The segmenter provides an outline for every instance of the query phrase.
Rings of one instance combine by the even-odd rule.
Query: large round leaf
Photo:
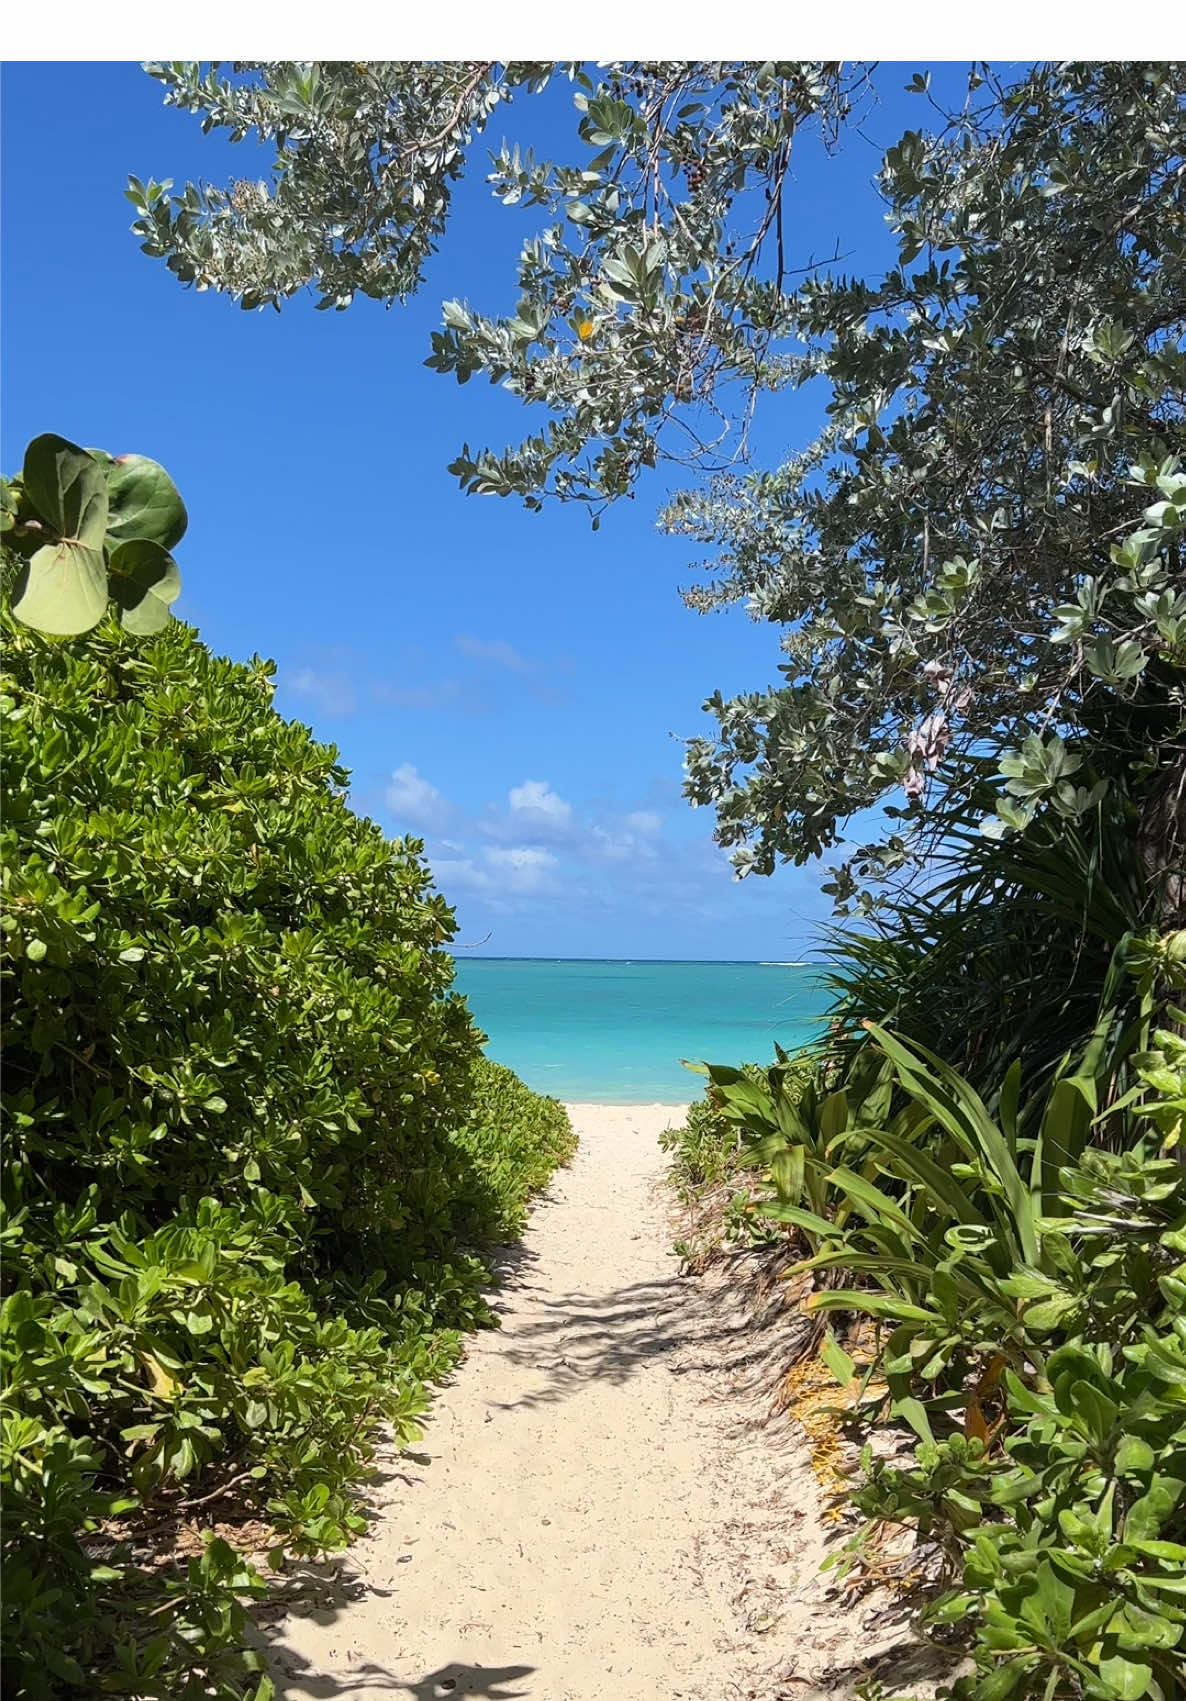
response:
[[[170,550],[184,535],[188,521],[187,512],[178,491],[167,473],[157,462],[141,455],[126,455],[117,458],[107,466],[107,490],[109,505],[107,532],[112,540],[148,539]]]
[[[25,456],[22,479],[23,490],[44,522],[62,538],[101,551],[108,520],[107,481],[102,467],[86,450],[54,434],[44,434],[30,441]]]
[[[29,626],[46,633],[63,636],[79,635],[95,626],[104,613],[108,601],[107,572],[102,550],[66,538],[38,549],[23,570],[12,606],[14,614]]]
[[[121,623],[128,630],[138,634],[146,634],[160,630],[170,619],[170,605],[180,593],[181,581],[178,569],[170,554],[156,542],[142,538],[134,538],[118,544],[111,554],[108,569],[111,595],[121,609]]]

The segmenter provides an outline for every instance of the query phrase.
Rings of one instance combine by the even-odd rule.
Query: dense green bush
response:
[[[487,1320],[480,1243],[515,1232],[527,1197],[572,1147],[565,1113],[480,1058],[479,1040],[443,949],[454,923],[412,841],[393,843],[349,810],[337,754],[273,711],[269,663],[219,660],[176,622],[145,641],[108,617],[82,640],[54,643],[5,617],[2,971],[6,1013],[3,1259],[5,1694],[31,1698],[98,1693],[202,1698],[256,1693],[237,1595],[262,1587],[224,1541],[180,1567],[159,1534],[191,1505],[256,1512],[280,1549],[306,1555],[342,1546],[360,1525],[356,1491],[380,1421],[408,1440],[426,1403],[425,1387],[457,1358],[459,1328]]]
[[[710,1081],[701,1097],[690,1104],[685,1123],[667,1130],[660,1136],[660,1146],[670,1155],[672,1179],[683,1200],[690,1203],[727,1180],[737,1169],[743,1146],[736,1124],[722,1113],[719,1100]],[[753,1077],[760,1073],[757,1065],[742,1066],[742,1074]]]
[[[465,1155],[478,1183],[469,1199],[469,1214],[459,1214],[459,1223],[473,1237],[484,1242],[514,1239],[524,1227],[529,1199],[544,1187],[556,1167],[566,1164],[575,1152],[576,1141],[567,1112],[557,1100],[531,1092],[509,1069],[479,1056],[472,1069],[473,1103],[470,1113],[452,1136],[454,1145]]]
[[[703,1096],[689,1105],[685,1124],[667,1129],[660,1137],[660,1147],[670,1155],[670,1181],[695,1226],[694,1239],[678,1239],[673,1249],[695,1270],[725,1242],[749,1244],[783,1238],[769,1220],[756,1211],[754,1193],[783,1173],[784,1156],[776,1141],[771,1146],[765,1137],[781,1115],[784,1125],[794,1120],[801,1096],[813,1094],[818,1062],[810,1052],[789,1057],[779,1049],[775,1064],[767,1066],[751,1063],[734,1070],[699,1064],[686,1066],[709,1078]],[[733,1093],[721,1092],[720,1081],[732,1083]]]
[[[12,1122],[9,1171],[18,1200],[32,1172],[40,1198],[71,1197],[93,1184],[100,1215],[133,1208],[155,1227],[184,1195],[245,1199],[259,1186],[296,1205],[309,1266],[389,1267],[402,1277],[448,1233],[449,1190],[441,1181],[450,1125],[465,1112],[477,1039],[462,999],[449,995],[452,961],[437,948],[452,932],[452,916],[417,856],[350,813],[336,753],[272,711],[269,664],[238,665],[211,656],[186,627],[175,624],[147,643],[105,627],[97,638],[55,646],[17,627],[8,636],[5,684],[5,968],[9,1001],[6,1091]]]

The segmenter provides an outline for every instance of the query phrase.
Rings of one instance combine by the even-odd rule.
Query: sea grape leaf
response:
[[[107,486],[109,506],[107,533],[113,540],[148,539],[169,550],[183,538],[188,523],[187,511],[174,483],[160,464],[142,455],[129,454],[116,458],[108,468]]]
[[[101,549],[107,527],[108,505],[107,485],[102,467],[86,450],[50,432],[33,439],[26,450],[22,478],[23,488],[40,516],[62,539],[80,544],[93,551]]]
[[[22,572],[12,606],[14,614],[34,629],[56,636],[73,636],[88,631],[98,623],[106,608],[108,596],[107,573],[102,550],[65,537],[54,544],[48,544],[37,550]]]
[[[170,553],[158,543],[142,537],[129,539],[117,545],[109,558],[110,593],[121,609],[121,624],[132,633],[146,635],[162,629],[171,618],[170,607],[180,593],[181,580],[179,571]]]

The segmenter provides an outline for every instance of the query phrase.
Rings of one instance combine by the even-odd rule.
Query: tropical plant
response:
[[[831,1092],[824,1085],[825,1058],[807,1051],[792,1057],[776,1046],[777,1062],[764,1069],[737,1070],[721,1065],[697,1066],[709,1079],[716,1114],[736,1128],[742,1163],[767,1178],[776,1202],[760,1208],[767,1218],[794,1223],[811,1243],[829,1203],[829,1168],[837,1150],[851,1148],[855,1129],[887,1118],[890,1106],[890,1065],[868,1048],[855,1059],[842,1086]]]
[[[939,1557],[948,1586],[926,1610],[923,1621],[937,1633],[951,1626],[973,1631],[975,1673],[955,1683],[954,1694],[969,1701],[1002,1701],[1003,1697],[1039,1695],[1052,1701],[1091,1696],[1094,1701],[1168,1701],[1179,1692],[1186,1636],[1186,1322],[1181,1312],[1167,1331],[1149,1327],[1119,1355],[1106,1346],[1063,1345],[1050,1355],[1044,1388],[1036,1390],[1008,1374],[1004,1449],[991,1451],[983,1439],[959,1437],[921,1443],[905,1468],[864,1455],[866,1478],[853,1500],[871,1521],[853,1545],[858,1548],[873,1526],[906,1522]]]
[[[28,444],[21,474],[0,489],[0,534],[4,548],[21,562],[12,593],[12,612],[24,623],[47,634],[76,635],[93,629],[114,600],[124,628],[144,635],[160,630],[171,617],[170,606],[180,594],[180,575],[170,552],[187,530],[187,514],[177,490],[162,467],[141,455],[111,456],[102,451],[82,449],[55,434],[43,434]]]
[[[959,1073],[916,1044],[908,1046],[873,1026],[870,1034],[892,1063],[900,1086],[924,1114],[907,1132],[892,1123],[859,1130],[872,1156],[859,1172],[843,1165],[825,1169],[820,1182],[837,1205],[829,1222],[773,1200],[762,1207],[767,1214],[805,1226],[819,1250],[799,1268],[863,1278],[861,1286],[830,1287],[812,1298],[815,1310],[864,1312],[891,1329],[873,1365],[884,1375],[895,1410],[928,1440],[934,1413],[963,1410],[969,1434],[986,1433],[979,1396],[993,1387],[1005,1367],[1041,1375],[1048,1344],[1106,1323],[1109,1340],[1122,1344],[1162,1300],[1158,1283],[1170,1275],[1177,1214],[1186,1209],[1180,1166],[1148,1149],[1148,1114],[1132,1117],[1121,1157],[1088,1147],[1100,1124],[1124,1120],[1124,1109],[1101,1102],[1112,1068],[1101,1049],[1091,1049],[1076,1072],[1062,1071],[1043,1096],[1040,1117],[1022,1112],[1020,1070],[1015,1064],[1005,1081],[997,1120]],[[1101,1251],[1091,1245],[1093,1211],[1108,1197],[1111,1244]],[[1116,1222],[1115,1209],[1125,1195],[1136,1208]]]
[[[1011,1696],[1106,1701],[1175,1695],[1186,1637],[1186,1429],[1186,1171],[1171,1150],[1181,1082],[1160,1053],[1135,1052],[1139,1081],[1125,1096],[1107,1100],[1118,1057],[1103,1022],[1073,1074],[1067,1066],[1040,1094],[1042,1115],[1024,1111],[1017,1065],[1008,1071],[996,1120],[964,1079],[935,1056],[873,1028],[872,1035],[924,1116],[905,1140],[890,1125],[859,1130],[874,1159],[859,1171],[829,1169],[831,1240],[815,1221],[822,1249],[799,1267],[845,1281],[810,1300],[817,1311],[865,1313],[880,1335],[866,1360],[849,1422],[864,1430],[887,1413],[919,1437],[909,1460],[866,1444],[852,1501],[867,1521],[830,1563],[844,1569],[863,1560],[886,1525],[911,1528],[934,1593],[920,1620],[938,1637],[971,1637],[975,1671],[949,1693],[975,1701]],[[861,1367],[831,1336],[822,1353],[841,1383],[852,1385]],[[1147,1021],[1123,1039],[1130,1051],[1146,1043]],[[803,1214],[771,1200],[765,1209],[791,1221]],[[1090,1145],[1105,1133],[1119,1149]]]
[[[175,620],[147,637],[109,613],[75,643],[53,642],[5,613],[3,875],[0,962],[6,1017],[0,1338],[3,1373],[4,1693],[34,1701],[79,1692],[226,1701],[272,1693],[246,1643],[241,1601],[264,1583],[222,1540],[185,1563],[173,1551],[179,1520],[253,1514],[271,1533],[275,1558],[340,1548],[360,1526],[359,1490],[379,1422],[410,1440],[433,1382],[457,1359],[461,1329],[489,1321],[482,1244],[516,1231],[527,1199],[572,1147],[565,1113],[479,1058],[479,1040],[443,949],[454,923],[413,840],[392,842],[350,810],[337,753],[273,711],[270,663],[221,661]],[[22,567],[5,543],[6,571]]]
[[[865,1021],[875,1022],[941,1056],[969,1079],[991,1107],[1013,1062],[1019,1062],[1031,1104],[1066,1054],[1083,1049],[1097,1024],[1106,989],[1120,1030],[1140,1014],[1140,976],[1115,973],[1118,957],[1135,965],[1156,916],[1156,897],[1143,880],[1132,847],[1141,806],[1126,773],[1117,773],[1100,801],[1077,822],[1046,815],[1024,833],[1001,840],[983,837],[975,823],[994,797],[991,788],[979,788],[974,770],[965,781],[969,802],[960,813],[948,812],[925,887],[897,891],[892,905],[872,916],[870,926],[833,928],[828,942],[834,1049],[846,1055],[866,1044]]]
[[[244,307],[275,306],[306,285],[318,292],[320,307],[345,308],[357,292],[391,303],[413,293],[448,220],[451,184],[465,168],[475,137],[514,100],[564,78],[573,86],[574,154],[562,164],[507,142],[491,154],[489,182],[505,207],[539,207],[543,229],[523,245],[515,313],[489,318],[460,301],[446,303],[427,364],[464,382],[481,372],[550,415],[544,430],[504,454],[464,448],[451,468],[467,490],[519,495],[534,508],[549,494],[591,505],[595,516],[662,454],[718,464],[724,440],[737,435],[716,394],[732,381],[746,394],[783,381],[790,361],[772,345],[785,335],[783,212],[794,139],[813,120],[830,136],[867,79],[862,67],[796,62],[476,62],[442,63],[322,61],[235,64],[153,63],[145,68],[164,85],[166,102],[193,112],[236,142],[252,135],[272,153],[271,176],[217,188],[129,179],[137,235],[183,282],[230,292]],[[777,248],[776,274],[756,263]]]
[[[508,1069],[484,1057],[476,1058],[471,1070],[472,1106],[451,1137],[473,1179],[468,1191],[461,1194],[453,1216],[459,1232],[478,1242],[515,1240],[524,1226],[530,1199],[546,1185],[557,1167],[568,1164],[578,1144],[567,1113],[556,1099],[534,1093]]]

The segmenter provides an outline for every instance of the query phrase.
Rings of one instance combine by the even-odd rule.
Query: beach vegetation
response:
[[[792,1201],[767,1164],[781,1137],[772,1094],[748,1091],[734,1108],[759,1135],[741,1146],[732,1184],[767,1218],[796,1235],[803,1254],[787,1259],[786,1277],[812,1281],[807,1310],[831,1323],[818,1349],[842,1388],[835,1417],[861,1451],[847,1493],[860,1522],[829,1562],[842,1573],[883,1574],[886,1531],[907,1533],[919,1630],[956,1659],[970,1652],[974,1670],[942,1692],[968,1701],[999,1697],[1172,1697],[1186,1647],[1186,1412],[1186,1176],[1180,1154],[1186,1053],[1179,1030],[1186,1013],[1147,989],[1141,1019],[1116,1039],[1106,1018],[1048,1082],[1030,1093],[1015,1063],[992,1112],[960,1072],[923,1047],[869,1024],[864,1053],[810,1059],[835,1108],[845,1071],[855,1067],[863,1106],[845,1127],[834,1108],[829,1140],[798,1143],[814,1206]]]
[[[707,1099],[669,1143],[688,1189],[727,1186],[788,1243],[788,1267],[805,1283],[863,1460],[850,1496],[861,1521],[838,1564],[861,1569],[880,1531],[905,1530],[925,1577],[918,1626],[973,1666],[949,1690],[966,1701],[1170,1701],[1186,1656],[1186,1207],[1182,1161],[1186,1013],[1186,435],[1186,76],[1170,61],[974,66],[950,110],[917,75],[920,122],[884,154],[878,183],[897,254],[868,279],[790,263],[793,146],[811,127],[836,146],[869,85],[865,67],[793,63],[255,63],[221,67],[152,64],[169,102],[271,151],[271,174],[219,188],[130,180],[136,235],[182,282],[274,308],[308,286],[326,309],[411,295],[449,219],[451,188],[495,111],[567,78],[577,115],[567,164],[504,143],[489,162],[494,195],[541,216],[520,257],[513,314],[447,302],[427,363],[463,383],[482,374],[545,414],[542,430],[503,452],[463,446],[451,469],[467,492],[583,503],[594,521],[665,459],[701,475],[662,515],[709,575],[684,597],[699,612],[739,604],[775,629],[777,684],[706,702],[714,730],[687,745],[686,786],[743,876],[844,849],[826,890],[858,927],[834,940],[835,1033],[812,1057],[709,1067]],[[267,665],[220,663],[168,616],[173,525],[112,537],[113,473],[102,458],[44,438],[4,508],[15,601],[6,680],[5,965],[9,990],[8,1359],[9,1645],[18,1696],[103,1680],[131,1694],[240,1695],[237,1600],[263,1584],[219,1538],[185,1566],[146,1571],[123,1535],[234,1483],[293,1554],[340,1545],[358,1518],[354,1484],[380,1417],[410,1435],[429,1382],[484,1313],[477,1231],[517,1224],[523,1194],[569,1146],[561,1118],[478,1064],[478,1036],[450,986],[451,918],[412,842],[391,844],[349,812],[337,756],[273,715]],[[745,465],[752,409],[763,392],[812,384],[826,396],[823,428],[773,470]],[[880,806],[869,843],[848,844],[848,822]]]
[[[576,1139],[567,1111],[556,1099],[533,1092],[509,1069],[482,1055],[473,1062],[470,1074],[472,1107],[450,1136],[473,1177],[468,1195],[463,1188],[454,1216],[458,1227],[477,1242],[509,1242],[516,1239],[525,1225],[529,1200],[546,1185],[556,1167],[568,1164],[576,1151]]]
[[[243,1604],[277,1586],[291,1562],[341,1549],[363,1525],[361,1496],[380,1426],[398,1447],[417,1437],[431,1387],[458,1358],[463,1330],[495,1321],[484,1297],[490,1244],[518,1233],[528,1199],[574,1147],[566,1113],[481,1056],[482,1037],[452,985],[453,912],[434,886],[418,840],[393,840],[351,810],[338,753],[274,711],[271,663],[218,658],[180,621],[136,622],[116,594],[81,636],[66,637],[77,621],[5,610],[2,949],[5,1039],[0,1338],[3,1369],[3,1686],[28,1701],[99,1694],[265,1701],[273,1689],[247,1639]],[[177,531],[154,473],[144,475],[131,536]],[[61,450],[55,462],[94,484],[106,461]],[[5,544],[6,582],[28,585],[28,558]]]

